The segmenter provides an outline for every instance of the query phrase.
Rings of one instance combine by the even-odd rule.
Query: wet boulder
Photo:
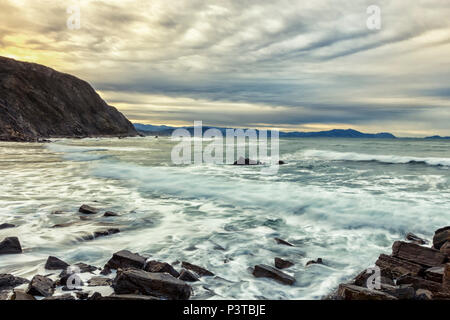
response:
[[[441,265],[446,260],[446,256],[439,251],[434,249],[427,248],[416,244],[403,242],[401,241],[396,241],[393,245],[392,249],[393,251],[393,256],[402,259],[407,260],[420,265],[431,267]]]
[[[196,265],[183,261],[182,264],[182,268],[184,268],[195,272],[197,275],[202,276],[214,276],[214,273],[206,269]]]
[[[47,297],[52,296],[54,292],[55,284],[50,278],[43,276],[39,275],[35,275],[29,284],[28,288],[26,292],[27,293],[34,296],[40,296]]]
[[[0,291],[12,289],[16,287],[29,282],[26,278],[16,277],[10,274],[0,274]]]
[[[5,223],[1,224],[0,225],[0,230],[5,229],[13,228],[17,227],[13,224]]]
[[[21,245],[18,238],[16,237],[8,237],[1,241],[0,244],[0,255],[5,254],[18,254],[22,253],[22,250]]]
[[[294,284],[296,280],[291,276],[284,273],[275,268],[265,265],[260,264],[262,265],[256,265],[253,270],[253,275],[258,278],[262,277],[265,278],[270,278],[275,280],[283,284],[292,285]]]
[[[279,269],[283,269],[288,268],[294,265],[294,263],[290,261],[286,260],[276,257],[274,260],[275,267]]]
[[[156,261],[152,260],[147,262],[144,268],[145,271],[159,273],[167,273],[171,275],[177,279],[180,275],[170,264],[163,262]]]
[[[433,239],[433,248],[439,250],[443,244],[444,245],[447,241],[450,241],[450,226],[446,226],[448,227],[441,228],[435,231],[435,233]]]
[[[123,250],[113,254],[113,257],[109,260],[105,266],[105,268],[114,269],[133,267],[133,268],[142,269],[144,268],[147,259],[143,257],[138,254],[129,252],[128,250]]]
[[[130,268],[129,269],[119,270],[113,283],[113,287],[116,294],[134,294],[139,293],[144,295],[165,297],[165,298],[177,300],[186,300],[190,297],[192,288],[187,284],[185,282],[175,278],[167,273],[152,273],[142,270]]]
[[[88,205],[83,205],[79,208],[79,212],[85,214],[97,214],[100,210],[96,208],[92,207]]]
[[[120,233],[120,229],[114,228],[109,228],[111,229],[96,231],[92,234],[91,234],[84,236],[83,235],[83,240],[88,240],[86,241],[97,239],[95,238],[103,237],[115,234]]]
[[[189,271],[185,269],[182,269],[178,278],[179,279],[183,281],[190,282],[195,282],[199,281],[199,279],[196,275]]]
[[[56,270],[65,269],[70,266],[69,265],[69,264],[56,257],[52,256],[49,256],[45,265],[45,269],[50,270]]]

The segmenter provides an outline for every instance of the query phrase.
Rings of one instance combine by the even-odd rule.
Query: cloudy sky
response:
[[[450,2],[446,0],[239,0],[81,0],[77,1],[31,0],[0,0],[0,55],[43,64],[88,80],[108,103],[117,107],[132,121],[152,124],[189,125],[196,119],[210,125],[311,131],[335,128],[353,128],[368,132],[388,131],[403,136],[419,136],[433,134],[450,135]],[[381,10],[381,30],[370,30],[367,26],[369,5],[377,5]],[[66,10],[76,4],[80,5],[81,29],[73,30],[67,27],[67,20],[74,17]]]

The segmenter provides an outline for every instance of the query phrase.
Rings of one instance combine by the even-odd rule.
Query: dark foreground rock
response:
[[[448,227],[441,228],[435,231],[435,233],[433,239],[433,248],[439,250],[443,244],[444,245],[447,241],[450,241],[450,226],[446,226]]]
[[[13,224],[5,223],[1,224],[0,225],[0,230],[5,229],[13,228],[17,227]]]
[[[130,267],[140,269],[144,268],[147,259],[143,257],[136,253],[133,253],[127,250],[123,250],[113,254],[113,257],[109,260],[105,266],[105,268],[111,269],[128,268]]]
[[[183,269],[182,269],[178,278],[183,281],[190,282],[195,282],[199,281],[199,278],[191,272],[187,270]]]
[[[392,247],[393,251],[393,256],[416,263],[422,265],[430,267],[436,266],[442,264],[446,260],[446,256],[439,251],[434,249],[423,247],[416,244],[403,242],[401,241],[396,241]]]
[[[16,287],[29,282],[26,278],[16,277],[10,274],[0,274],[0,291],[12,289]]]
[[[152,261],[147,262],[144,268],[145,271],[157,273],[167,273],[171,275],[177,279],[180,275],[170,264],[163,262],[156,261],[152,260]]]
[[[47,297],[52,296],[54,292],[55,284],[50,278],[43,276],[39,275],[35,275],[29,284],[28,288],[26,293],[27,293],[34,296],[40,296]]]
[[[11,300],[24,301],[37,300],[32,295],[20,290],[15,290],[11,298]]]
[[[275,267],[279,269],[283,269],[288,268],[294,265],[294,263],[287,260],[286,260],[276,257],[274,260]]]
[[[85,214],[97,214],[100,210],[96,208],[92,207],[88,205],[83,205],[79,208],[79,212]]]
[[[270,278],[275,280],[281,283],[289,285],[293,285],[294,284],[296,280],[292,277],[272,267],[265,265],[256,265],[253,271],[253,275],[258,278],[262,277],[266,278]]]
[[[45,269],[50,270],[58,270],[65,269],[70,266],[69,265],[69,264],[56,257],[52,256],[49,256],[45,265]]]
[[[0,255],[5,254],[18,254],[22,253],[22,250],[21,245],[18,238],[16,237],[7,237],[9,238],[5,238],[1,243],[0,241]]]
[[[102,277],[94,277],[88,280],[88,286],[92,287],[95,286],[111,286],[113,281],[111,280],[113,279]]]
[[[120,233],[120,229],[114,228],[109,228],[111,229],[96,231],[92,234],[84,236],[83,235],[83,240],[87,240],[87,241],[96,239],[98,238],[107,236],[115,234]]]
[[[202,276],[214,276],[215,274],[208,270],[199,266],[192,264],[188,262],[183,261],[182,263],[182,267],[189,270],[194,271],[197,275]]]
[[[22,62],[0,56],[0,140],[17,141],[37,141],[41,138],[58,137],[118,136],[136,136],[137,132],[132,124],[116,109],[108,105],[104,101],[88,83],[73,76],[58,72],[50,68],[38,64]]]
[[[176,300],[185,300],[190,298],[192,288],[183,281],[177,279],[166,273],[152,273],[136,269],[130,268],[123,270],[119,270],[113,283],[113,287],[116,294],[133,294],[138,293],[151,296],[159,296]]]
[[[367,288],[359,287],[354,285],[348,284],[340,284],[338,291],[338,295],[341,299],[346,300],[397,300],[397,298],[381,291],[371,290]]]

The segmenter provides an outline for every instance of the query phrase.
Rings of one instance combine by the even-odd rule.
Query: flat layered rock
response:
[[[274,260],[275,267],[279,269],[283,269],[288,268],[294,265],[294,263],[293,262],[276,257]]]
[[[85,214],[97,214],[100,210],[96,208],[92,207],[88,205],[83,205],[79,208],[79,212]]]
[[[337,295],[339,299],[348,300],[397,300],[397,298],[389,294],[380,291],[372,290],[354,285],[348,284],[340,284]]]
[[[160,296],[176,300],[185,300],[190,298],[192,288],[183,281],[177,279],[166,273],[152,273],[141,270],[130,268],[131,269],[119,270],[113,283],[113,287],[116,294],[132,294],[139,293],[145,295],[156,296]]]
[[[178,278],[179,279],[183,281],[190,282],[195,282],[200,281],[198,277],[196,275],[189,271],[185,269],[182,269]]]
[[[197,275],[202,276],[214,276],[214,273],[206,269],[196,265],[183,261],[182,264],[182,268],[184,268],[195,272]]]
[[[139,269],[145,268],[144,267],[147,259],[143,257],[138,254],[133,253],[127,250],[123,250],[113,254],[113,257],[109,260],[105,266],[110,269],[128,268],[131,267]]]
[[[262,277],[266,278],[270,278],[275,280],[283,284],[292,285],[294,284],[296,280],[291,276],[286,274],[275,268],[265,265],[256,265],[253,271],[253,275],[258,278]]]
[[[425,279],[436,282],[441,283],[442,283],[443,279],[444,270],[444,266],[439,266],[441,267],[435,267],[429,268],[425,270]]]
[[[65,269],[70,266],[69,264],[56,257],[52,256],[49,256],[45,265],[45,269],[50,270],[58,270]]]
[[[8,237],[1,241],[0,244],[0,255],[5,254],[18,254],[22,253],[22,250],[21,245],[18,238],[16,237]]]
[[[170,264],[163,262],[156,261],[152,260],[147,262],[144,268],[145,271],[157,273],[167,273],[171,275],[177,279],[180,275]]]
[[[88,286],[92,287],[93,286],[111,286],[113,281],[112,279],[103,277],[94,277],[88,280]]]
[[[364,270],[364,271],[357,275],[354,280],[352,284],[363,287],[367,287],[369,278],[373,275],[373,272],[367,272],[367,270]],[[393,275],[390,270],[386,269],[381,269],[381,273],[380,282],[383,286],[383,284],[388,285],[394,285]]]
[[[1,224],[0,225],[0,230],[5,229],[13,228],[17,227],[13,224],[5,223]]]
[[[445,242],[450,241],[450,226],[446,226],[448,227],[441,228],[435,231],[435,233],[433,239],[433,247],[438,250],[442,247],[441,246],[445,244]]]
[[[381,254],[375,264],[383,270],[385,269],[390,271],[394,276],[401,276],[406,274],[417,275],[421,274],[424,269],[424,267],[418,264],[408,261],[394,257],[383,254]]]
[[[404,276],[398,279],[397,279],[396,283],[399,285],[405,284],[409,284],[413,286],[415,290],[422,289],[428,290],[431,292],[441,292],[443,288],[441,283],[439,283],[421,278],[417,277],[409,276]]]
[[[446,259],[446,255],[443,254],[439,251],[434,249],[423,247],[419,245],[400,241],[396,241],[393,245],[392,249],[393,251],[393,256],[413,262],[422,265],[430,267],[442,265]]]
[[[55,284],[50,278],[43,276],[39,275],[35,275],[29,284],[28,288],[26,292],[27,293],[34,296],[40,296],[47,297],[52,296],[54,292]]]
[[[19,277],[15,277],[14,275],[8,274],[0,274],[0,291],[5,290],[9,290],[26,283],[29,283],[29,280]]]

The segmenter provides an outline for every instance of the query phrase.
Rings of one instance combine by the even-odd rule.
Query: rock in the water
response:
[[[316,259],[318,260],[311,260],[306,263],[306,267],[307,266],[314,264],[323,264],[323,259],[321,258]]]
[[[88,205],[83,205],[79,208],[79,212],[85,214],[97,214],[100,210],[96,208],[92,207]]]
[[[279,269],[283,269],[288,268],[294,265],[294,263],[287,260],[285,260],[277,257],[273,260],[275,260],[275,267]]]
[[[38,64],[22,62],[0,56],[0,140],[19,141],[36,141],[41,138],[58,137],[116,136],[136,136],[137,132],[132,124],[116,109],[108,105],[104,101],[88,83],[68,74],[58,72],[50,68]]]
[[[102,299],[102,295],[98,292],[96,292],[92,294],[87,300],[100,300]]]
[[[39,275],[35,275],[29,284],[27,291],[27,293],[32,295],[35,296],[39,296],[48,297],[52,295],[53,295],[54,291],[55,284],[54,283],[50,278],[43,276]]]
[[[11,228],[15,228],[16,226],[14,224],[4,223],[2,224],[0,224],[0,230],[5,229]]]
[[[75,292],[76,297],[80,300],[87,300],[89,296],[89,293],[87,292]]]
[[[9,238],[5,238],[1,243],[0,241],[0,255],[3,254],[18,254],[22,253],[22,249],[18,238],[16,237],[7,237]]]
[[[44,298],[43,300],[60,300],[64,301],[71,300],[76,300],[75,297],[70,294],[63,294],[65,295],[52,296]]]
[[[54,210],[56,211],[52,211],[51,214],[54,215],[62,215],[66,213],[60,210]]]
[[[392,249],[393,251],[393,256],[413,262],[422,265],[430,267],[441,265],[446,259],[446,255],[443,254],[437,250],[424,247],[412,243],[408,243],[400,241],[396,241],[393,245]]]
[[[86,240],[93,240],[97,238],[102,237],[108,236],[114,234],[120,233],[120,229],[114,228],[110,228],[112,229],[97,231],[90,235],[84,236],[83,239]]]
[[[152,273],[136,269],[130,268],[123,270],[119,270],[113,283],[113,287],[116,294],[133,294],[138,293],[153,296],[162,296],[170,299],[183,300],[189,299],[192,290],[190,286],[183,281],[177,279],[166,273]]]
[[[349,284],[340,284],[338,291],[338,298],[345,300],[397,300],[397,298],[393,296],[383,292],[370,289]]]
[[[278,238],[274,238],[274,239],[278,244],[283,245],[294,247],[294,245],[282,239]]]
[[[241,157],[236,161],[235,161],[233,165],[261,165],[262,163],[260,161],[252,160],[248,158]]]
[[[429,242],[425,240],[412,233],[408,233],[406,236],[406,240],[410,241],[411,242],[419,245],[423,245]]]
[[[153,260],[147,262],[144,268],[145,271],[159,273],[168,273],[174,277],[177,278],[181,275],[169,264],[164,262],[155,261]]]
[[[433,247],[438,250],[440,249],[442,245],[443,245],[448,241],[450,241],[450,226],[446,226],[448,227],[441,228],[435,231],[435,233],[433,239]]]
[[[185,269],[182,269],[179,277],[178,278],[183,281],[190,282],[195,282],[199,281],[199,280],[196,275],[195,275],[189,271]]]
[[[114,212],[108,211],[104,213],[104,216],[107,217],[116,217],[120,215]]]
[[[147,259],[143,257],[138,254],[132,253],[127,250],[123,250],[113,254],[113,257],[109,260],[105,266],[105,268],[114,269],[133,267],[139,269],[143,269]]]
[[[206,269],[196,265],[183,261],[182,264],[182,268],[184,268],[195,272],[197,275],[202,276],[214,276],[214,273]]]
[[[94,277],[88,280],[88,286],[92,287],[95,286],[111,286],[112,284],[112,279],[103,277]]]
[[[424,269],[424,267],[418,264],[408,261],[394,257],[383,254],[381,254],[375,264],[383,270],[389,270],[393,275],[398,277],[406,274],[417,275],[421,273]]]
[[[58,258],[53,256],[49,256],[45,265],[45,269],[50,270],[56,270],[65,269],[70,266],[69,265],[69,264],[63,261]]]
[[[275,280],[281,283],[289,285],[293,285],[294,284],[296,280],[292,277],[282,272],[275,268],[265,265],[257,265],[254,267],[253,274],[254,276],[260,278],[258,277],[270,278]]]
[[[12,289],[16,287],[29,282],[26,278],[16,277],[10,274],[0,274],[0,291]]]
[[[36,300],[33,295],[32,295],[20,290],[15,290],[11,298],[11,300],[23,301],[32,300]]]

